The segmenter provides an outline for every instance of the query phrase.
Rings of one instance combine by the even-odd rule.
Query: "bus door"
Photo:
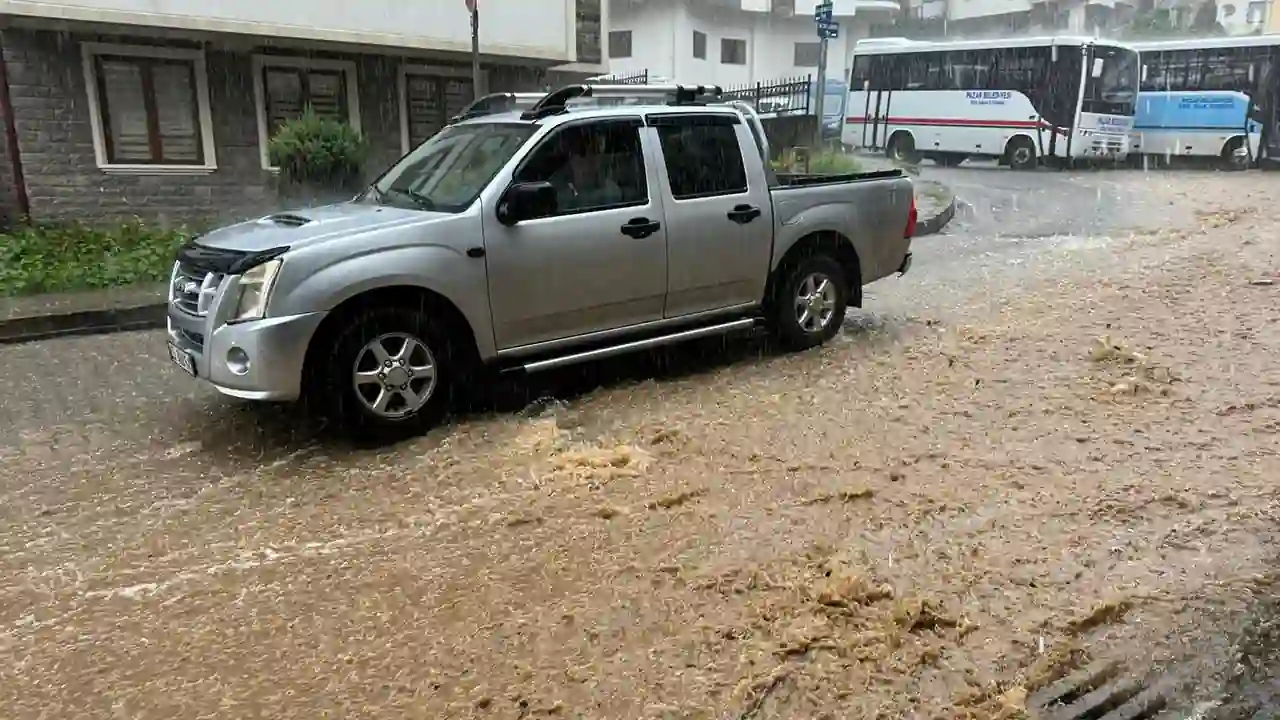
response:
[[[1280,117],[1277,112],[1277,100],[1280,96],[1280,74],[1275,71],[1274,47],[1266,47],[1249,67],[1251,90],[1244,134],[1251,159],[1255,163],[1265,159],[1280,158]],[[1260,125],[1260,135],[1250,131]]]
[[[1042,152],[1049,157],[1071,158],[1071,144],[1081,105],[1081,95],[1084,73],[1084,47],[1061,45],[1052,47],[1047,84],[1041,107],[1042,117],[1049,126],[1045,132],[1045,141]]]
[[[882,149],[887,143],[888,138],[890,110],[896,74],[893,69],[900,65],[896,55],[870,55],[869,78],[865,85],[865,107],[861,109],[865,120],[862,133],[862,146],[872,150]]]

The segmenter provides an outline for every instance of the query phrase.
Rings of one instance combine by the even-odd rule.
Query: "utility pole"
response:
[[[815,8],[814,18],[819,44],[818,70],[816,83],[810,92],[815,92],[814,109],[816,117],[815,147],[820,151],[825,144],[824,129],[825,122],[824,107],[826,80],[826,69],[828,49],[828,41],[839,37],[839,24],[832,20],[833,5],[832,0],[823,0]]]
[[[478,0],[464,0],[469,13],[471,25],[471,48],[473,95],[473,100],[478,100],[482,94],[479,48],[479,25]]]

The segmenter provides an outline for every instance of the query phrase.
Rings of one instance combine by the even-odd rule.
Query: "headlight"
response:
[[[273,259],[255,266],[242,274],[239,284],[240,296],[234,320],[239,321],[260,319],[264,316],[272,288],[282,263],[281,259]]]

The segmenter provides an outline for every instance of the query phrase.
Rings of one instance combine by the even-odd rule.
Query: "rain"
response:
[[[0,35],[0,369],[0,718],[966,718],[1267,718],[1278,709],[1276,614],[1280,333],[1276,330],[1280,20],[1269,2],[1194,0],[434,0],[421,3],[200,4],[184,0],[9,3]],[[872,274],[824,296],[823,279]]]

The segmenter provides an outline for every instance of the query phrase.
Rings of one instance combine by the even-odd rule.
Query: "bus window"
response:
[[[1200,55],[1201,73],[1200,90],[1225,90],[1246,92],[1252,89],[1249,76],[1251,61],[1247,54],[1247,49],[1220,49],[1204,52]]]
[[[849,91],[861,91],[865,89],[866,85],[870,78],[869,66],[873,56],[861,55],[855,57],[850,74],[849,87]]]
[[[1003,90],[1009,90],[1021,92],[1030,96],[1042,89],[1047,81],[1050,51],[1043,48],[1012,48],[999,51],[996,60],[996,75],[994,87]]]

